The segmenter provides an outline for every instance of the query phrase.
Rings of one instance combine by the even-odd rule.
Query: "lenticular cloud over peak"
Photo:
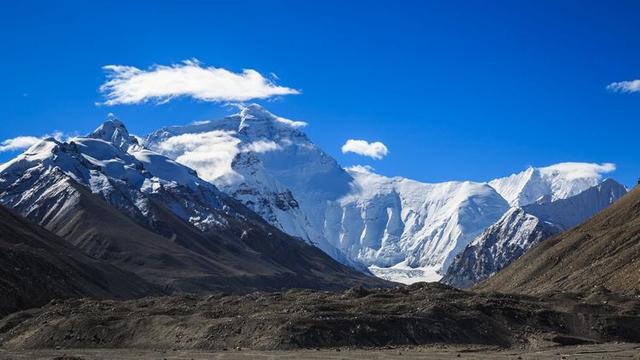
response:
[[[568,179],[591,178],[601,179],[604,174],[610,173],[616,170],[616,165],[612,163],[604,163],[600,164],[596,163],[568,162],[564,162],[541,168],[539,169],[544,173],[557,173],[562,174]]]
[[[147,70],[142,70],[133,66],[117,65],[107,65],[103,67],[107,75],[107,81],[99,88],[106,98],[103,105],[136,104],[151,101],[163,103],[177,97],[191,97],[197,100],[210,102],[247,101],[254,99],[264,99],[276,96],[299,94],[299,90],[277,85],[254,69],[245,69],[241,72],[237,73],[221,68],[210,66],[206,67],[196,60],[188,60],[181,63],[167,66],[163,65],[156,65]]]

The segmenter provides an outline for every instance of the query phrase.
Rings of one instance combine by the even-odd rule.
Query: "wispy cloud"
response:
[[[248,152],[263,153],[282,149],[282,146],[273,141],[263,140],[259,140],[250,143],[244,146],[242,150],[244,152]]]
[[[198,133],[188,133],[171,137],[154,146],[152,150],[157,151],[179,162],[196,170],[199,176],[206,180],[218,183],[233,183],[242,179],[241,175],[235,172],[232,168],[232,162],[235,157],[240,151],[239,147],[240,141],[234,137],[235,132],[229,131],[215,130],[210,132]]]
[[[352,165],[354,166],[346,167],[346,170],[350,172],[361,173],[372,173],[376,170],[374,168],[368,165]]]
[[[276,85],[273,81],[266,78],[255,70],[246,69],[239,73],[235,73],[224,68],[206,67],[196,60],[188,60],[181,63],[168,66],[156,65],[147,70],[142,70],[133,66],[115,65],[108,65],[103,67],[107,74],[108,80],[100,88],[106,99],[103,104],[107,105],[128,104],[136,104],[151,101],[163,103],[177,97],[191,97],[197,100],[210,102],[247,101],[254,99],[264,99],[276,96],[295,94],[299,95],[300,91],[292,88]]]
[[[276,121],[294,128],[300,128],[305,127],[309,124],[307,122],[295,120],[292,120],[281,117],[276,116],[275,119]]]
[[[383,143],[378,141],[369,143],[369,142],[365,140],[360,140],[350,139],[341,147],[342,153],[353,153],[379,160],[385,157],[389,152],[388,148]]]
[[[42,139],[37,137],[31,136],[19,136],[14,138],[4,140],[0,144],[0,152],[12,151],[21,150],[28,148],[42,140]]]
[[[640,79],[618,82],[614,82],[608,85],[607,86],[607,90],[615,92],[631,93],[632,92],[640,92]]]
[[[0,142],[0,153],[4,152],[13,151],[17,151],[26,149],[36,144],[42,140],[46,138],[52,137],[58,140],[62,140],[64,137],[64,133],[57,131],[56,132],[39,137],[31,136],[18,136],[14,138],[6,139]]]
[[[616,165],[612,163],[604,163],[600,164],[596,163],[568,162],[564,162],[541,168],[539,169],[543,173],[557,173],[562,174],[565,178],[569,179],[592,178],[600,178],[605,174],[613,172],[616,170]]]

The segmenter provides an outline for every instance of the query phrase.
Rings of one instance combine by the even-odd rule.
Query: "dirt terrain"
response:
[[[421,283],[402,288],[369,290],[356,288],[341,293],[304,290],[292,290],[281,293],[255,293],[247,295],[179,296],[120,301],[78,299],[52,302],[45,307],[12,314],[0,321],[0,343],[4,350],[89,348],[219,350],[251,349],[256,350],[281,350],[349,347],[353,348],[437,344],[481,345],[508,348],[534,349],[545,344],[574,345],[617,341],[622,342],[640,342],[640,299],[632,296],[617,296],[601,288],[585,293],[555,293],[538,298],[523,296],[475,293],[457,290],[443,285]]]
[[[562,359],[631,359],[636,360],[640,359],[640,344],[624,343],[608,343],[604,344],[565,346],[550,345],[539,349],[501,349],[489,347],[436,345],[432,346],[367,349],[328,349],[273,351],[237,350],[219,351],[174,350],[106,349],[71,349],[49,350],[0,351],[0,359],[59,360],[110,360],[114,359],[131,360],[153,359],[182,360],[191,360],[218,359],[225,360],[258,359],[262,360],[289,359],[293,360],[304,359],[312,360],[319,359],[351,359],[358,360],[401,359],[405,360],[420,359],[428,360],[453,359],[482,359],[486,360],[519,359],[527,360]]]

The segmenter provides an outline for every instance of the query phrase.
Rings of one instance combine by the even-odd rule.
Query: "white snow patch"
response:
[[[368,268],[374,275],[383,279],[408,285],[419,282],[437,282],[443,277],[438,273],[439,269],[435,267],[425,267],[413,268],[401,263],[392,267],[384,268],[373,265]]]

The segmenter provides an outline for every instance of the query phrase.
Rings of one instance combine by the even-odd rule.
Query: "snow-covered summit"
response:
[[[538,202],[543,203],[571,197],[597,184],[601,181],[604,174],[615,170],[615,165],[606,163],[602,164],[567,162],[539,168],[531,167],[522,172],[490,181],[489,185],[493,187],[513,206],[522,206]]]
[[[100,139],[110,143],[122,150],[125,151],[132,145],[138,145],[137,139],[129,134],[129,133],[123,122],[111,116],[91,133],[87,137],[89,138]]]
[[[10,207],[20,209],[22,205],[36,207],[49,202],[65,202],[70,181],[86,187],[93,193],[97,194],[123,212],[135,218],[153,221],[153,201],[161,201],[181,218],[204,230],[212,226],[222,226],[224,222],[222,214],[229,211],[226,201],[227,197],[211,184],[199,178],[195,171],[169,158],[139,146],[130,146],[135,140],[120,121],[108,120],[86,137],[77,137],[65,142],[49,138],[37,143],[23,153],[0,167],[0,202]],[[218,213],[212,213],[210,209],[217,209]]]
[[[239,130],[257,123],[267,124],[269,126],[276,127],[282,129],[288,129],[286,128],[297,129],[307,126],[307,123],[302,121],[297,121],[291,120],[274,115],[263,107],[257,104],[252,104],[240,107],[240,112],[236,116],[240,119]]]
[[[290,234],[316,245],[335,258],[345,263],[351,263],[323,235],[323,218],[328,202],[335,201],[350,191],[351,177],[331,157],[310,141],[302,129],[304,122],[290,120],[274,115],[258,105],[241,107],[239,112],[220,119],[181,126],[166,127],[149,134],[144,141],[144,146],[174,159],[179,162],[197,170],[202,177],[242,202],[272,224]]]
[[[306,135],[300,129],[308,124],[304,122],[291,120],[274,115],[258,104],[252,104],[245,106],[240,106],[240,112],[230,115],[218,120],[208,121],[202,121],[187,125],[165,127],[153,132],[147,136],[144,142],[146,145],[153,148],[163,141],[176,136],[190,134],[204,134],[215,131],[235,135],[242,137],[244,142],[249,143],[254,141],[265,140],[275,141],[282,140],[288,141],[297,138],[302,138],[306,139]]]

